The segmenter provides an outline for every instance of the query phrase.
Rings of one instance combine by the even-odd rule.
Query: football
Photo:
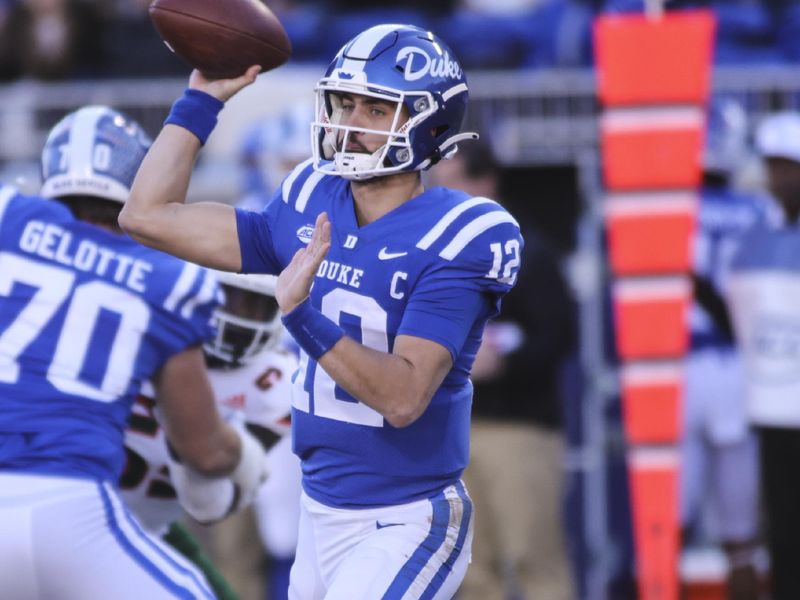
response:
[[[249,66],[259,64],[264,72],[275,68],[285,63],[291,55],[291,44],[284,28],[272,11],[259,0],[154,0],[149,8],[150,17],[156,29],[168,47],[179,56],[210,79],[219,79],[237,77],[243,74]]]

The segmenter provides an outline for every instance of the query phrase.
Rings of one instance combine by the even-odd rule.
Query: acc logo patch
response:
[[[299,228],[296,233],[298,239],[303,243],[308,244],[311,240],[313,233],[314,228],[312,224],[308,224]]]

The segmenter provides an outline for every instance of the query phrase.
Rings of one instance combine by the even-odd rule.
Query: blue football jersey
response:
[[[766,199],[728,189],[706,187],[701,192],[694,248],[694,272],[709,280],[720,294],[724,295],[728,284],[732,259],[744,235],[757,223],[761,222],[765,219],[767,207]],[[713,320],[702,308],[695,304],[690,314],[690,326],[694,346],[727,345],[724,336],[718,332]]]
[[[334,507],[382,506],[428,498],[457,481],[467,462],[472,388],[469,375],[486,320],[499,312],[500,299],[516,282],[523,242],[517,222],[497,202],[442,188],[430,189],[362,228],[357,222],[353,197],[348,180],[314,172],[308,161],[291,173],[263,213],[236,212],[244,272],[279,273],[309,240],[317,215],[326,211],[332,223],[332,245],[318,272],[311,291],[311,303],[355,340],[375,350],[391,352],[397,335],[409,335],[429,339],[449,349],[454,365],[423,415],[407,428],[394,428],[377,412],[341,389],[317,363],[303,352],[293,391],[293,447],[303,462],[303,487],[312,498]]]
[[[0,186],[0,470],[36,472],[117,481],[123,465],[123,434],[132,403],[141,383],[152,377],[170,356],[210,337],[210,318],[220,294],[215,277],[205,270],[140,245],[129,238],[77,220],[65,206],[56,201],[21,195],[14,188]]]

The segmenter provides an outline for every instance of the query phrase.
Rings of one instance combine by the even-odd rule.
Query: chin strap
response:
[[[458,150],[456,144],[468,140],[478,140],[480,135],[475,132],[464,132],[451,137],[444,141],[434,153],[433,155],[421,163],[417,168],[419,170],[424,170],[433,166],[442,160],[451,158]]]

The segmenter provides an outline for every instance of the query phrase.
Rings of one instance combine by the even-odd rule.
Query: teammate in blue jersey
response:
[[[191,74],[190,88],[176,104],[137,175],[130,200],[119,218],[124,229],[145,243],[190,260],[225,270],[279,273],[277,297],[284,324],[303,350],[293,389],[293,448],[302,460],[304,490],[297,555],[291,574],[290,599],[452,598],[465,573],[471,552],[472,504],[459,478],[467,461],[471,396],[470,370],[487,319],[497,314],[502,296],[515,284],[523,242],[515,219],[495,201],[443,188],[424,189],[419,172],[455,152],[457,143],[477,136],[460,132],[468,96],[467,80],[453,52],[436,35],[413,26],[383,25],[366,30],[342,47],[317,86],[317,120],[312,124],[313,156],[290,173],[263,213],[251,213],[220,204],[183,204],[191,170],[199,149],[212,130],[222,103],[256,78],[257,66],[238,79],[207,81],[198,71]]]
[[[729,282],[731,261],[745,233],[765,218],[766,200],[751,193],[743,193],[735,188],[735,175],[748,158],[747,119],[743,108],[733,99],[715,98],[708,111],[706,143],[703,158],[704,183],[701,191],[695,240],[693,273],[695,301],[690,314],[691,347],[685,363],[684,432],[682,437],[681,512],[685,547],[719,545],[728,559],[728,598],[739,600],[755,600],[759,594],[754,559],[758,548],[759,518],[758,503],[757,442],[748,425],[745,409],[744,376],[724,297]]]
[[[42,154],[42,197],[26,196],[9,186],[0,186],[0,532],[0,596],[18,599],[57,598],[77,600],[163,598],[214,598],[202,575],[174,551],[142,530],[120,499],[117,484],[124,462],[123,432],[141,382],[152,378],[170,439],[185,472],[211,482],[236,484],[247,498],[264,478],[264,454],[253,437],[226,424],[217,413],[204,365],[201,345],[210,335],[210,319],[219,294],[215,278],[204,269],[137,244],[118,229],[117,217],[150,142],[137,124],[106,107],[87,107],[65,117],[50,133]]]

